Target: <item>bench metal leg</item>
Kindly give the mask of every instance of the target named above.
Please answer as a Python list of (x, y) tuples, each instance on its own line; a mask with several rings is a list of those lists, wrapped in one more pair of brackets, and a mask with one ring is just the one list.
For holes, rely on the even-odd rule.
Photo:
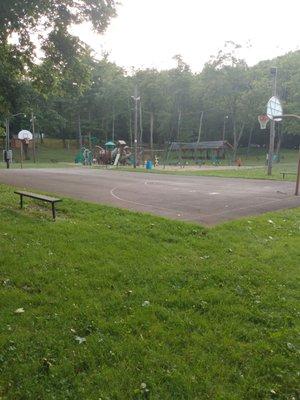
[(55, 207), (55, 203), (52, 203), (52, 212), (53, 220), (57, 219), (56, 218)]
[(20, 207), (22, 210), (23, 206), (23, 195), (20, 195)]

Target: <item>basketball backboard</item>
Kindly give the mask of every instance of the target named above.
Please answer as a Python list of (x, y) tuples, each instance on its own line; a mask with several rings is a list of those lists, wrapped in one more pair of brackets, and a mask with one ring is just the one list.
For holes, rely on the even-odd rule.
[(283, 112), (281, 103), (278, 97), (274, 96), (269, 99), (267, 106), (267, 115), (271, 120), (280, 121), (282, 120), (281, 115), (282, 117)]

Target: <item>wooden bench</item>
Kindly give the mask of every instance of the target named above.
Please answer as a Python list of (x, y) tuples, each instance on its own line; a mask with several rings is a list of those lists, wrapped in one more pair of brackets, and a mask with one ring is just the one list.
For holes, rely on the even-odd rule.
[(280, 172), (280, 175), (281, 173), (284, 180), (285, 178), (285, 176), (288, 175), (297, 175), (297, 173), (295, 172)]
[(16, 191), (13, 193), (20, 195), (20, 207), (22, 210), (23, 206), (23, 197), (27, 197), (39, 200), (46, 202), (51, 203), (52, 207), (52, 213), (53, 219), (54, 221), (56, 217), (55, 208), (55, 203), (62, 201), (61, 199), (51, 197), (39, 194), (23, 191)]

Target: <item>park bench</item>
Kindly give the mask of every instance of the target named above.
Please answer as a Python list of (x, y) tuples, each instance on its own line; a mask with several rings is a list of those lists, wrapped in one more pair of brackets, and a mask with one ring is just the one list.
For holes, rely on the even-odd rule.
[(297, 173), (295, 172), (280, 172), (281, 175), (282, 173), (282, 178), (285, 179), (285, 176), (288, 175), (295, 175), (296, 177)]
[(52, 213), (53, 219), (54, 221), (56, 217), (55, 208), (55, 203), (62, 201), (61, 199), (51, 197), (44, 195), (34, 193), (23, 191), (16, 191), (13, 193), (20, 195), (20, 207), (22, 210), (23, 206), (23, 197), (27, 197), (39, 200), (46, 202), (51, 203), (52, 207)]

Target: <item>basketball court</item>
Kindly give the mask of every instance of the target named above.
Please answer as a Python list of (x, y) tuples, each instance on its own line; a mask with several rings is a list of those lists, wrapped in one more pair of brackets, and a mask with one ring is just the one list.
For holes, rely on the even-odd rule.
[(128, 172), (82, 168), (66, 168), (62, 169), (18, 169), (0, 170), (0, 182), (32, 190), (39, 190), (63, 196), (124, 208), (135, 211), (147, 212), (174, 219), (196, 222), (207, 225), (211, 225), (246, 216), (255, 215), (270, 211), (300, 206), (300, 197), (294, 196), (295, 185), (291, 182), (281, 181), (226, 178), (198, 176), (199, 177)]

